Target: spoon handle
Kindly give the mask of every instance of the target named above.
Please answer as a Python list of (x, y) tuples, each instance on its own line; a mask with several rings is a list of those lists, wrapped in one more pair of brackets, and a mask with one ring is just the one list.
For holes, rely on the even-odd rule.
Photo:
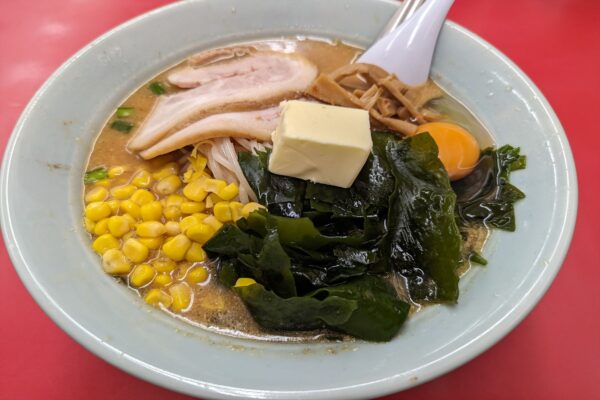
[[(389, 33), (375, 42), (358, 58), (357, 62), (378, 65), (389, 73), (393, 73), (406, 84), (413, 86), (420, 85), (427, 81), (438, 36), (448, 12), (455, 0), (426, 0), (420, 7), (410, 6), (417, 10), (412, 17), (406, 20)], [(399, 11), (400, 15), (405, 15), (405, 12)]]
[(377, 39), (379, 39), (391, 32), (404, 21), (411, 17), (415, 12), (426, 0), (404, 0), (401, 4), (398, 9), (390, 19), (380, 33)]

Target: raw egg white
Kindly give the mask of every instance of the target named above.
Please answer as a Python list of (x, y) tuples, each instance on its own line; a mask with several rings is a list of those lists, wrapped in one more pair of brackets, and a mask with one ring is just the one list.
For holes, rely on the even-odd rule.
[(444, 122), (433, 122), (420, 125), (417, 130), (417, 133), (429, 132), (437, 144), (439, 151), (438, 156), (448, 173), (450, 180), (457, 180), (462, 178), (470, 173), (478, 162), (480, 155), (480, 150), (479, 145), (475, 138), (466, 130), (460, 126), (455, 124)]

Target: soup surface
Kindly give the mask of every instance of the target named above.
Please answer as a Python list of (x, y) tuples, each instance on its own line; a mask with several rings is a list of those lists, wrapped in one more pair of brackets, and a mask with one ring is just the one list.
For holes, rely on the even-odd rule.
[[(131, 276), (123, 275), (116, 277), (142, 297), (147, 297), (151, 290), (171, 287), (184, 282), (191, 290), (190, 304), (181, 310), (160, 306), (166, 311), (193, 324), (222, 333), (269, 340), (313, 340), (321, 338), (345, 338), (340, 334), (327, 331), (281, 332), (264, 329), (256, 323), (239, 297), (231, 290), (221, 285), (216, 277), (217, 260), (206, 260), (199, 261), (182, 260), (174, 264), (164, 265), (156, 271), (150, 280), (141, 278), (142, 285), (133, 285)], [(91, 153), (87, 169), (92, 170), (102, 166), (108, 169), (109, 177), (86, 186), (85, 196), (92, 196), (104, 187), (113, 194), (115, 188), (127, 188), (136, 177), (140, 180), (140, 171), (144, 171), (155, 181), (162, 179), (169, 169), (178, 176), (183, 176), (183, 168), (189, 153), (178, 150), (148, 161), (127, 150), (126, 145), (153, 107), (159, 97), (146, 84), (137, 90), (122, 103), (121, 108), (134, 110), (127, 118), (133, 126), (128, 133), (113, 128), (114, 116), (112, 116), (100, 133)], [(278, 39), (251, 43), (255, 48), (294, 53), (300, 53), (315, 64), (321, 72), (331, 72), (355, 60), (362, 50), (343, 43), (308, 39)], [(475, 136), (481, 148), (493, 145), (492, 139), (476, 118), (463, 106), (445, 92), (442, 97), (430, 102), (430, 107), (440, 114), (440, 120), (458, 122)], [(463, 256), (474, 251), (480, 251), (488, 235), (487, 228), (480, 226), (464, 230)], [(161, 259), (159, 239), (145, 242), (150, 249), (148, 255), (139, 264), (150, 265)], [(168, 195), (157, 195), (163, 206), (163, 210), (171, 206), (180, 206), (183, 198), (175, 192)], [(88, 227), (94, 239), (106, 232), (108, 228), (99, 226), (101, 222), (97, 221)], [(156, 76), (151, 82), (166, 82), (168, 73), (181, 67), (182, 63)], [(177, 222), (191, 213), (175, 212), (162, 220)], [(400, 277), (388, 277), (401, 293), (405, 293), (404, 282)], [(466, 261), (460, 269), (460, 274), (466, 273), (470, 265)], [(181, 89), (165, 84), (171, 94)], [(137, 237), (133, 232), (123, 236), (120, 240)], [(419, 306), (413, 302), (411, 312), (418, 311)], [(121, 206), (115, 214), (126, 214)], [(117, 190), (118, 197), (127, 198), (128, 194), (120, 195)], [(138, 212), (134, 205), (131, 213)]]

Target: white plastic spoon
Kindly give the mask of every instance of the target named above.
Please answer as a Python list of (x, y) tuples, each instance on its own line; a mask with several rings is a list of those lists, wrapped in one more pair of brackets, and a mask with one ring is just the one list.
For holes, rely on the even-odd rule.
[[(392, 31), (378, 39), (356, 62), (375, 64), (394, 74), (403, 82), (414, 86), (424, 83), (428, 78), (434, 51), (438, 36), (447, 14), (454, 0), (427, 0), (412, 15)], [(393, 26), (398, 23), (398, 14), (404, 12), (402, 7), (396, 15), (391, 19), (386, 28)]]

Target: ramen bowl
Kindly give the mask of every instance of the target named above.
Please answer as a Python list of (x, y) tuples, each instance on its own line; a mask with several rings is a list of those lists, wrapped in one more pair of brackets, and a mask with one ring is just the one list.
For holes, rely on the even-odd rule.
[(528, 158), (528, 168), (513, 175), (513, 182), (528, 195), (516, 206), (517, 230), (513, 233), (494, 231), (483, 253), (490, 263), (484, 268), (474, 268), (461, 280), (459, 304), (452, 306), (430, 306), (413, 316), (395, 339), (385, 344), (356, 341), (307, 343), (278, 343), (237, 338), (193, 326), (150, 307), (102, 271), (99, 260), (89, 247), (89, 238), (81, 222), (83, 185), (82, 176), (96, 135), (118, 104), (149, 78), (197, 51), (250, 40), (298, 36), (340, 40), (363, 47), (368, 46), (397, 7), (397, 2), (378, 0), (304, 0), (265, 0), (257, 2), (222, 0), (181, 2), (145, 14), (100, 37), (67, 61), (38, 91), (17, 123), (4, 157), (1, 181), (1, 212), (3, 232), (13, 264), (30, 293), (53, 320), (82, 345), (110, 363), (138, 377), (173, 390), (205, 398), (284, 398), (347, 399), (373, 397), (399, 391), (439, 376), (477, 356), (513, 329), (539, 301), (559, 270), (572, 235), (576, 213), (577, 193), (575, 170), (567, 139), (552, 109), (534, 84), (508, 59), (483, 40), (456, 24), (446, 23), (439, 39), (431, 77), (475, 114), (499, 144), (517, 145)]

